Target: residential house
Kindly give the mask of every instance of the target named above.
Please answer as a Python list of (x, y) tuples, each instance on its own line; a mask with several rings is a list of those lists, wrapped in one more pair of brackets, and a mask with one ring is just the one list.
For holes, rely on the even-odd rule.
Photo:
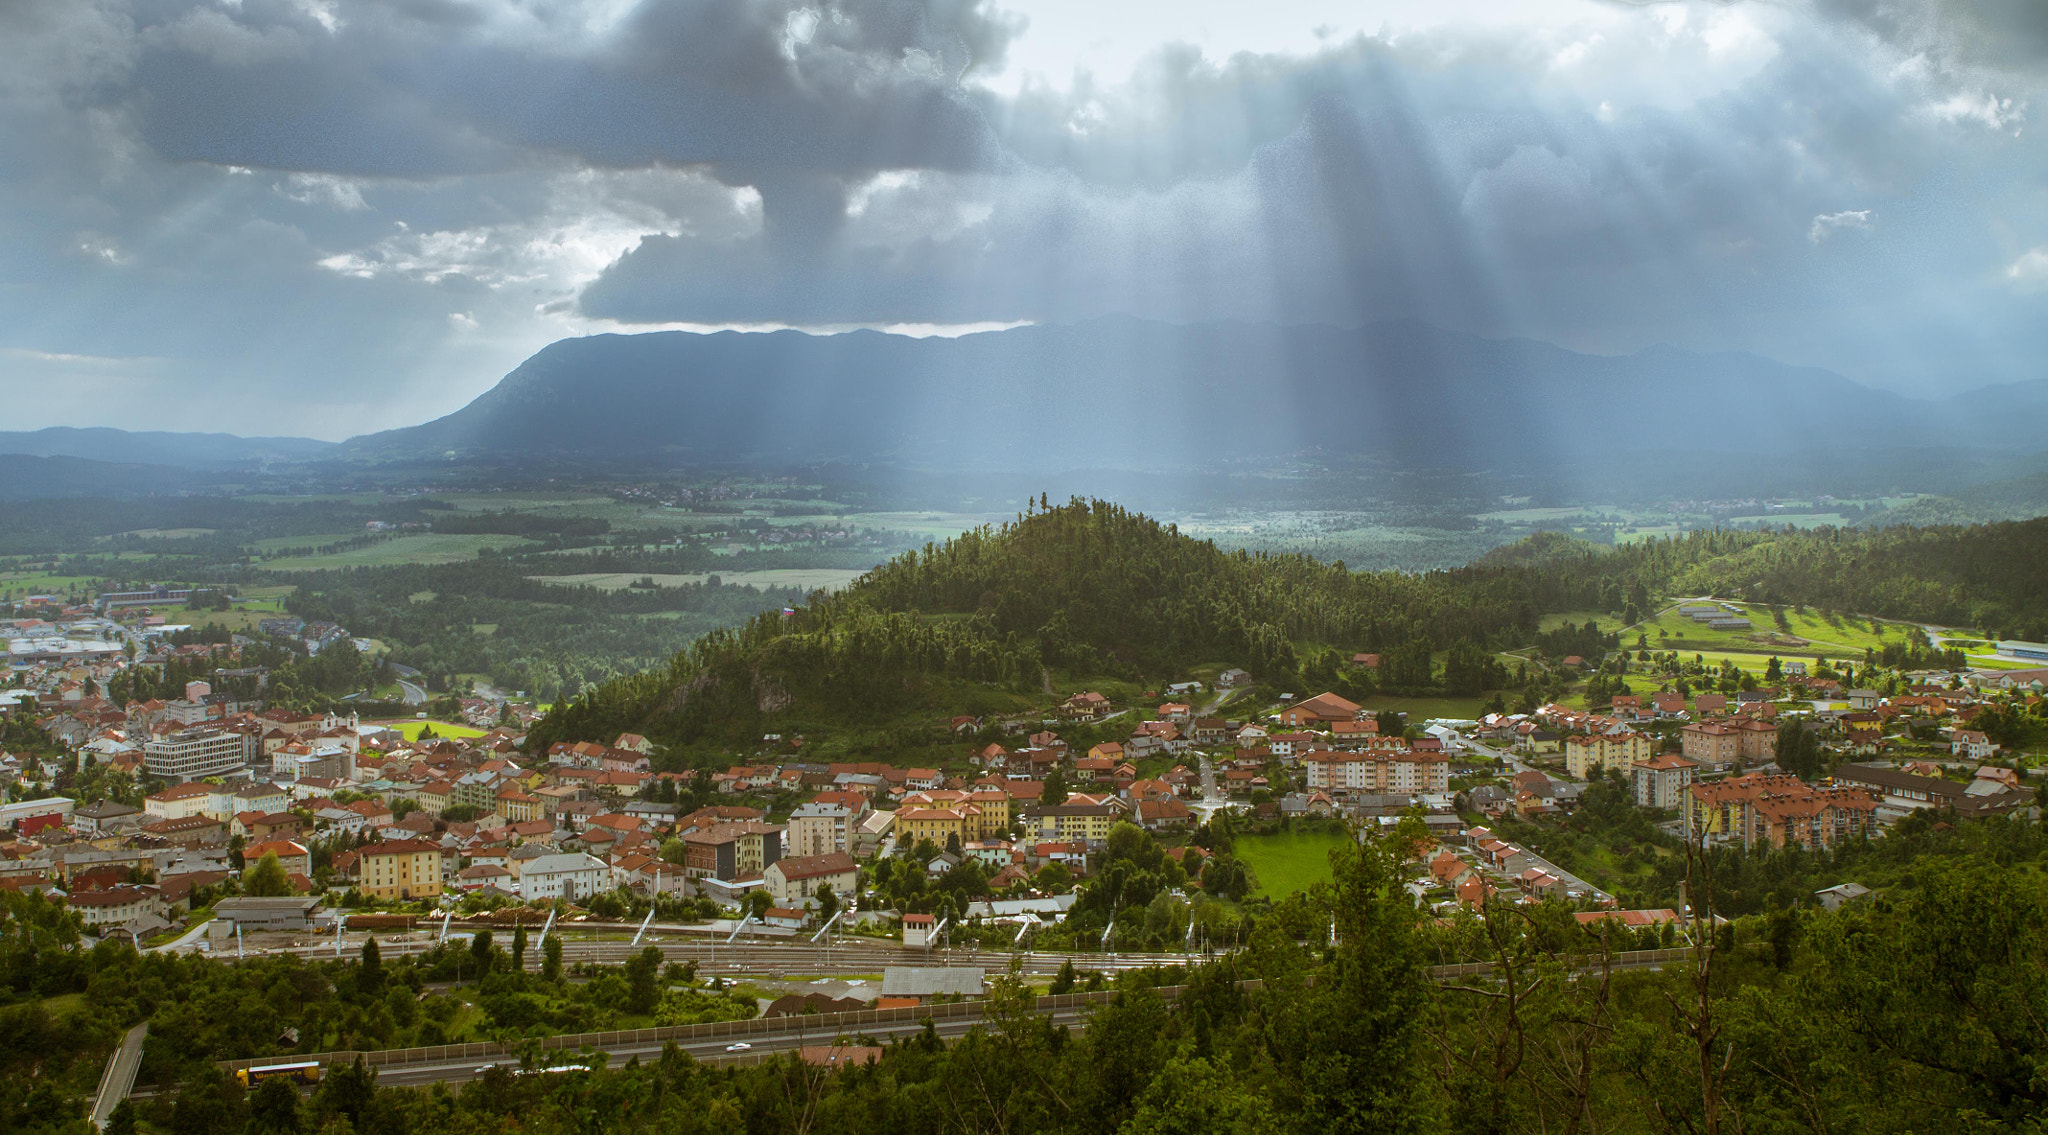
[(683, 836), (686, 849), (685, 869), (690, 878), (729, 881), (760, 873), (781, 857), (784, 827), (749, 820), (717, 824), (691, 831)]
[(1814, 896), (1826, 911), (1833, 912), (1848, 903), (1871, 894), (1871, 889), (1859, 883), (1848, 882), (1815, 891)]
[(1979, 761), (1991, 759), (1999, 750), (1999, 746), (1988, 738), (1986, 734), (1980, 731), (1958, 729), (1951, 732), (1951, 754)]
[(611, 890), (615, 886), (610, 864), (586, 852), (569, 852), (540, 856), (522, 863), (518, 875), (519, 895), (526, 900), (559, 898), (573, 901)]
[(1330, 723), (1357, 721), (1363, 712), (1358, 704), (1333, 693), (1327, 692), (1283, 709), (1278, 716), (1283, 725), (1296, 728), (1307, 727), (1311, 728)]
[(781, 906), (807, 906), (820, 885), (829, 885), (834, 892), (843, 896), (856, 893), (859, 885), (859, 866), (844, 850), (825, 854), (782, 858), (767, 867), (764, 873), (767, 889)]
[(1862, 789), (1881, 799), (1887, 815), (1901, 815), (1913, 810), (1927, 808), (1953, 808), (1961, 818), (1978, 818), (2007, 813), (2030, 805), (2032, 793), (2009, 791), (1992, 794), (1972, 794), (1968, 786), (1936, 776), (1918, 775), (1896, 769), (1852, 763), (1838, 766), (1833, 777), (1835, 784)]
[(312, 862), (309, 850), (300, 843), (290, 840), (271, 840), (246, 844), (243, 849), (244, 865), (255, 866), (266, 854), (275, 854), (286, 873), (310, 877), (312, 873)]
[(118, 927), (145, 917), (161, 918), (167, 909), (159, 888), (151, 885), (124, 885), (101, 890), (74, 892), (65, 899), (66, 905), (79, 913), (86, 928), (95, 932), (112, 927)]

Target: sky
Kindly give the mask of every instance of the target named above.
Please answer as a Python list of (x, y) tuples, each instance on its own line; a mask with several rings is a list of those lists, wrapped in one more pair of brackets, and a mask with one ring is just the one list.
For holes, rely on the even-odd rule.
[(605, 0), (0, 0), (0, 428), (92, 425), (342, 438), (456, 410), (541, 346), (564, 336), (670, 328), (873, 327), (927, 335), (1111, 315), (1357, 325), (1402, 318), (1611, 354), (1657, 345), (1754, 352), (1922, 397), (2048, 377), (2048, 116), (2048, 5), (2034, 0), (1779, 0), (1769, 3), (1626, 3), (1603, 0)]

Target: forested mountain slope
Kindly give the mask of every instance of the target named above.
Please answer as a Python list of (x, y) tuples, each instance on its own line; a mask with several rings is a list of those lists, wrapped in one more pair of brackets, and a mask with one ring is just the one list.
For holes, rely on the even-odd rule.
[(1469, 643), (1496, 649), (1528, 643), (1545, 612), (1647, 609), (1653, 596), (1713, 593), (1769, 602), (1800, 602), (1896, 618), (1993, 625), (2012, 633), (2034, 633), (2048, 623), (2048, 580), (2038, 568), (2048, 547), (2048, 520), (1964, 528), (1696, 533), (1609, 550), (1553, 534), (1540, 535), (1451, 572), (1356, 572), (1303, 557), (1228, 552), (1107, 502), (1075, 500), (899, 557), (836, 594), (818, 594), (794, 613), (765, 613), (737, 630), (711, 633), (661, 669), (606, 684), (551, 714), (534, 733), (536, 742), (608, 737), (629, 729), (676, 744), (714, 736), (742, 739), (789, 707), (852, 717), (883, 715), (916, 703), (932, 677), (1036, 690), (1045, 670), (1163, 681), (1200, 662), (1226, 662), (1282, 682), (1301, 672), (1303, 646), (1411, 654)]

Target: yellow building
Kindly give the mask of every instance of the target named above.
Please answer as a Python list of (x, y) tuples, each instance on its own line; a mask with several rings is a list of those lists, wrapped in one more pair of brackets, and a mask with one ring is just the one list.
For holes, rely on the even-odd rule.
[(1615, 735), (1574, 735), (1567, 738), (1564, 746), (1567, 771), (1576, 778), (1590, 779), (1595, 766), (1627, 775), (1636, 763), (1649, 760), (1653, 754), (1650, 739), (1644, 734), (1629, 732)]
[(978, 829), (973, 838), (983, 840), (1009, 838), (1011, 822), (1011, 799), (1007, 793), (995, 788), (977, 788), (968, 795), (968, 802), (981, 813)]
[(953, 790), (931, 790), (915, 793), (905, 798), (902, 805), (904, 813), (937, 810), (959, 812), (963, 823), (961, 833), (962, 841), (1002, 839), (1010, 837), (1011, 799), (1006, 792), (991, 786), (983, 786), (968, 792)]
[(404, 900), (436, 896), (442, 893), (442, 850), (438, 844), (424, 840), (396, 840), (369, 845), (359, 850), (357, 890), (371, 898)]
[(914, 846), (921, 840), (929, 840), (936, 845), (943, 847), (951, 837), (963, 843), (970, 839), (968, 810), (975, 811), (974, 820), (978, 826), (979, 811), (970, 807), (965, 808), (905, 807), (897, 810), (895, 824), (899, 844)]
[(1064, 804), (1037, 808), (1035, 814), (1036, 838), (1045, 841), (1081, 841), (1092, 844), (1100, 844), (1106, 841), (1110, 829), (1119, 817), (1119, 812), (1113, 805), (1105, 804)]
[(516, 823), (542, 819), (542, 802), (508, 784), (499, 790), (494, 801), (494, 811), (509, 822)]

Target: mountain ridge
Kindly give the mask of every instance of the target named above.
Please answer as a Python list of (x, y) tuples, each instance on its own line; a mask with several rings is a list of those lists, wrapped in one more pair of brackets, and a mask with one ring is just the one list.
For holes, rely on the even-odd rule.
[(795, 331), (615, 334), (560, 340), (543, 348), (462, 409), (421, 425), (351, 438), (333, 455), (360, 458), (512, 452), (626, 456), (687, 462), (866, 462), (1028, 470), (1089, 465), (1163, 469), (1215, 458), (1269, 458), (1294, 454), (1469, 466), (1663, 450), (1756, 455), (1930, 445), (1943, 430), (1969, 427), (1978, 445), (2035, 448), (2048, 401), (2006, 418), (1988, 415), (1968, 393), (1935, 402), (1863, 386), (1840, 374), (1739, 352), (1698, 353), (1664, 345), (1625, 355), (1593, 355), (1530, 339), (1490, 339), (1405, 320), (1355, 327), (1231, 323), (1165, 324), (1111, 316), (1085, 323), (1036, 325), (944, 338), (915, 339), (865, 329), (822, 337)]
[(0, 431), (0, 454), (50, 458), (59, 457), (120, 464), (124, 463), (209, 468), (275, 461), (302, 460), (317, 457), (332, 449), (336, 443), (297, 437), (260, 436), (250, 437), (218, 432), (132, 431), (109, 427), (54, 426), (32, 431)]

